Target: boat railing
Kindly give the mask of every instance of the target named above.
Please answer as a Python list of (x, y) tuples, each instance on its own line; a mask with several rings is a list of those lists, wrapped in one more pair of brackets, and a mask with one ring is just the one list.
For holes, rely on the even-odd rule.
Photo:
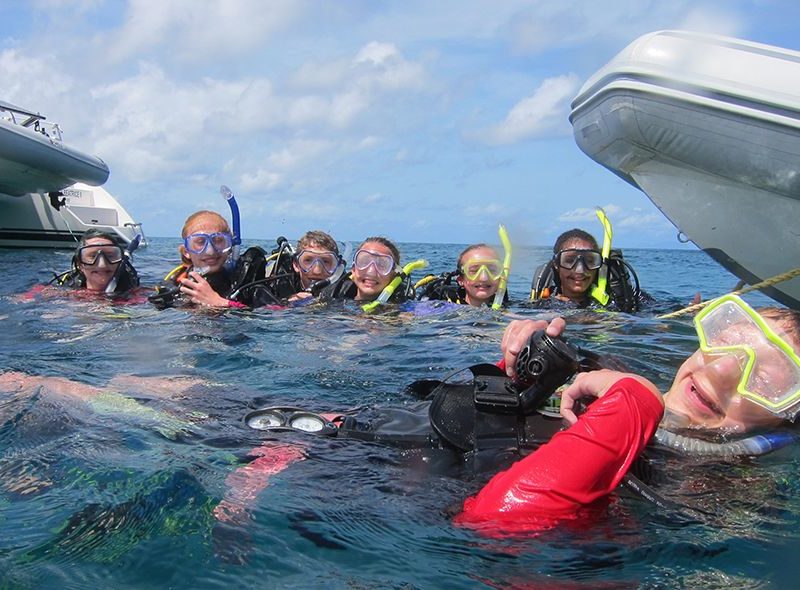
[(63, 132), (58, 124), (47, 121), (45, 116), (0, 101), (0, 118), (1, 118), (13, 124), (30, 129), (41, 134), (47, 138), (52, 142), (60, 145), (63, 141)]

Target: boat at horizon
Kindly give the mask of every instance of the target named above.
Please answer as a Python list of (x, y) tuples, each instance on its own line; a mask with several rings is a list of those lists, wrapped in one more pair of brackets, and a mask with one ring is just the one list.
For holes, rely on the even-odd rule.
[[(639, 37), (590, 78), (574, 99), (570, 116), (576, 142), (587, 155), (645, 193), (682, 234), (745, 283), (752, 285), (797, 269), (800, 264), (800, 233), (795, 222), (800, 214), (800, 52), (732, 38), (681, 31), (659, 31)], [(795, 277), (759, 289), (768, 296), (792, 309), (800, 309), (800, 278)]]
[(110, 170), (102, 159), (85, 153), (64, 144), (60, 127), (40, 114), (0, 100), (0, 247), (44, 247), (48, 248), (73, 247), (84, 231), (94, 228), (115, 235), (121, 243), (128, 244), (139, 235), (144, 238), (141, 226), (110, 193), (101, 187), (108, 179)]

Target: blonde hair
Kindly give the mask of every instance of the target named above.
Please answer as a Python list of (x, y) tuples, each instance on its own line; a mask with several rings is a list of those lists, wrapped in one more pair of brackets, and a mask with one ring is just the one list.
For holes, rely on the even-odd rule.
[(227, 221), (223, 216), (216, 212), (208, 210), (200, 210), (190, 215), (186, 220), (182, 229), (181, 236), (182, 238), (186, 238), (189, 232), (189, 228), (199, 219), (206, 217), (211, 218), (218, 222), (220, 227), (218, 231), (222, 231), (230, 233), (230, 229)]

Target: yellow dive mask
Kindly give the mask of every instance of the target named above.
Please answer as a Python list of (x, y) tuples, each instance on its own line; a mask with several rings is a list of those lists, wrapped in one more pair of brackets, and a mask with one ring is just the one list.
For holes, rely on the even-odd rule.
[(694, 320), (702, 352), (710, 354), (734, 354), (739, 358), (742, 369), (742, 375), (736, 390), (744, 397), (760, 405), (776, 415), (788, 419), (794, 419), (800, 408), (800, 359), (792, 346), (779, 336), (758, 313), (737, 296), (727, 295), (718, 299), (703, 309)]

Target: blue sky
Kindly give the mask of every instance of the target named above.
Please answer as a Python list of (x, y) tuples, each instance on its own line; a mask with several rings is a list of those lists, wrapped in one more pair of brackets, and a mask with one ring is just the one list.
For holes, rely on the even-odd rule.
[(298, 236), (308, 229), (323, 229), (346, 241), (380, 233), (401, 242), (497, 242), (497, 223), (505, 222), (514, 243), (549, 246), (560, 232), (576, 225), (601, 235), (593, 207), (604, 206), (614, 225), (615, 244), (625, 247), (680, 247), (675, 230), (645, 196), (590, 160), (574, 145), (568, 120), (569, 105), (583, 81), (639, 35), (659, 29), (679, 28), (719, 33), (800, 50), (800, 4), (790, 0), (664, 1), (516, 0), (338, 0), (334, 2), (302, 0), (55, 0), (0, 2), (0, 99), (40, 112), (63, 128), (66, 143), (104, 158), (112, 171), (107, 187), (152, 236), (177, 236), (186, 215), (202, 207), (228, 212), (219, 192), (220, 183), (230, 186), (239, 201), (245, 241)]

